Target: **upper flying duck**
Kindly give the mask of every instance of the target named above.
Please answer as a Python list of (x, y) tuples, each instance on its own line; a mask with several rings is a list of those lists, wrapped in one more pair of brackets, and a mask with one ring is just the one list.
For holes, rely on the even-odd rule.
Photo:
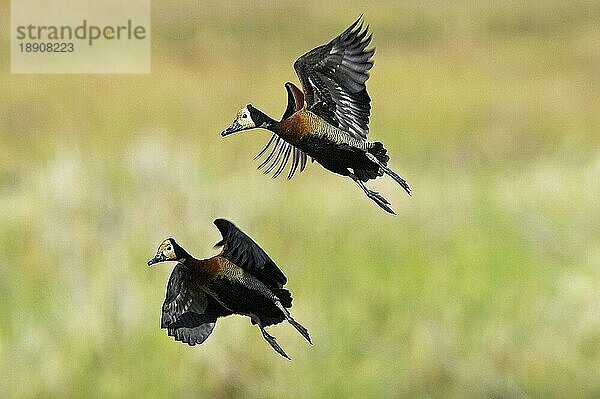
[(288, 310), (292, 305), (291, 293), (284, 287), (288, 279), (261, 247), (232, 223), (223, 219), (218, 219), (213, 222), (221, 233), (223, 239), (215, 245), (224, 247), (221, 253), (209, 259), (195, 259), (172, 238), (168, 238), (161, 243), (155, 256), (148, 261), (148, 266), (164, 261), (177, 261), (168, 282), (165, 300), (162, 307), (161, 328), (166, 328), (170, 337), (192, 346), (204, 342), (212, 332), (218, 318), (234, 314), (244, 315), (251, 319), (252, 324), (257, 324), (265, 340), (282, 356), (289, 358), (273, 336), (266, 332), (265, 327), (287, 321), (311, 344), (308, 330), (293, 319)]
[(241, 109), (233, 123), (220, 134), (224, 136), (240, 131), (256, 128), (266, 128), (274, 133), (257, 157), (261, 157), (272, 145), (272, 149), (258, 168), (266, 167), (265, 174), (274, 170), (273, 178), (280, 175), (291, 157), (292, 162), (287, 179), (292, 178), (300, 165), (300, 172), (305, 168), (307, 155), (332, 172), (349, 177), (358, 184), (365, 194), (387, 212), (395, 214), (387, 200), (378, 193), (367, 188), (363, 182), (388, 174), (410, 195), (410, 188), (406, 181), (387, 166), (389, 158), (382, 142), (367, 142), (368, 126), (371, 106), (365, 83), (369, 77), (368, 72), (373, 66), (371, 59), (375, 50), (366, 48), (372, 40), (367, 27), (363, 28), (362, 15), (357, 21), (329, 43), (313, 49), (296, 60), (294, 68), (303, 88), (303, 92), (291, 82), (284, 84), (288, 94), (288, 104), (281, 120), (278, 122), (250, 104)]

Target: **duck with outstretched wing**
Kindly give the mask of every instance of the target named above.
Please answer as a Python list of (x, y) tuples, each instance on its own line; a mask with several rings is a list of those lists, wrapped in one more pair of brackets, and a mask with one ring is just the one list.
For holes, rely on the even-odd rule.
[(380, 194), (367, 188), (364, 183), (386, 174), (391, 177), (410, 195), (411, 189), (405, 180), (387, 166), (389, 158), (387, 151), (381, 142), (369, 142), (367, 138), (371, 106), (365, 83), (369, 77), (368, 72), (373, 66), (372, 57), (375, 50), (367, 48), (371, 41), (371, 36), (360, 18), (329, 43), (313, 49), (296, 60), (294, 67), (302, 86), (303, 91), (290, 82), (284, 84), (288, 94), (288, 104), (281, 120), (277, 121), (250, 104), (240, 110), (232, 124), (220, 134), (226, 136), (236, 132), (256, 128), (265, 128), (274, 133), (257, 158), (270, 151), (258, 168), (265, 168), (265, 173), (273, 172), (274, 179), (283, 172), (290, 159), (291, 163), (288, 174), (288, 179), (292, 178), (298, 169), (305, 170), (307, 155), (330, 171), (351, 178), (371, 200), (389, 213), (395, 214), (388, 201)]

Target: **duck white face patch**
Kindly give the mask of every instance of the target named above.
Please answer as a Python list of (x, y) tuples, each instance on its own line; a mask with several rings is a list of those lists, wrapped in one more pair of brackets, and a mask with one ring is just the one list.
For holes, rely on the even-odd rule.
[(172, 244), (170, 239), (166, 239), (168, 240), (163, 241), (159, 247), (158, 251), (164, 255), (167, 260), (176, 260), (175, 250)]
[(245, 129), (255, 128), (256, 126), (255, 122), (252, 120), (251, 115), (247, 107), (243, 107), (238, 113), (237, 118), (237, 122)]

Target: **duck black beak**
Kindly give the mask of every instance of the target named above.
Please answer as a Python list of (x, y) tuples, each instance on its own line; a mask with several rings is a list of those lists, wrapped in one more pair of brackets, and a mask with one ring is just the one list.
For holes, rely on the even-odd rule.
[(152, 266), (153, 264), (161, 262), (166, 261), (166, 258), (164, 254), (162, 253), (157, 253), (154, 258), (150, 259), (147, 263), (148, 266)]
[(226, 136), (237, 132), (243, 130), (243, 126), (239, 124), (237, 120), (236, 120), (231, 124), (232, 125), (220, 133), (222, 137), (225, 137)]

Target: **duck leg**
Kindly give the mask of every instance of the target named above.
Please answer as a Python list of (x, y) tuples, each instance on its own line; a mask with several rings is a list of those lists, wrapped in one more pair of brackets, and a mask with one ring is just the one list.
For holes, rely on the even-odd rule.
[(276, 305), (283, 313), (288, 322), (311, 344), (312, 346), (312, 342), (308, 331), (306, 328), (296, 321), (293, 318), (289, 312), (280, 302), (276, 302)]
[(404, 179), (391, 169), (386, 166), (385, 164), (380, 161), (372, 154), (367, 152), (366, 154), (367, 158), (378, 165), (384, 173), (393, 178), (406, 192), (410, 197), (411, 193), (410, 187), (408, 184), (405, 179)]
[(396, 215), (393, 209), (389, 206), (390, 204), (382, 195), (375, 191), (368, 189), (362, 181), (358, 177), (351, 173), (350, 172), (349, 176), (363, 191), (367, 196), (369, 198), (375, 202), (376, 204), (387, 212), (391, 214)]
[(263, 337), (276, 352), (290, 361), (291, 359), (276, 341), (276, 338), (267, 333), (260, 320), (257, 316), (251, 315), (252, 320), (258, 325), (261, 331)]

